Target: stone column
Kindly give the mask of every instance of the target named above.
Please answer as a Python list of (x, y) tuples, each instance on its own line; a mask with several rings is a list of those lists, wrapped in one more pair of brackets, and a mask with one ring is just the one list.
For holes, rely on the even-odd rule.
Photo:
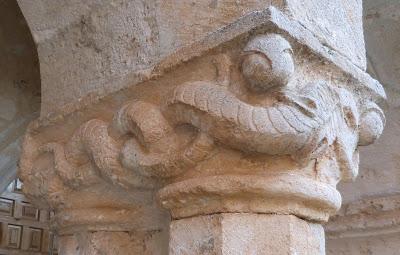
[(325, 254), (325, 244), (324, 231), (321, 225), (305, 221), (295, 216), (289, 215), (258, 214), (252, 213), (222, 213), (176, 220), (171, 223), (170, 236), (170, 250), (169, 254), (277, 254)]
[(327, 221), (341, 206), (341, 197), (335, 186), (340, 180), (352, 180), (357, 176), (359, 163), (358, 146), (371, 144), (382, 132), (385, 120), (381, 109), (371, 95), (377, 92), (358, 93), (351, 79), (346, 79), (346, 73), (314, 58), (312, 52), (302, 51), (296, 43), (290, 44), (293, 38), (274, 33), (263, 32), (251, 36), (240, 52), (230, 49), (216, 61), (217, 76), (214, 81), (199, 81), (187, 82), (177, 86), (164, 106), (165, 115), (176, 125), (188, 125), (195, 128), (197, 134), (189, 151), (183, 154), (192, 157), (198, 153), (205, 158), (169, 179), (167, 184), (157, 193), (161, 204), (170, 211), (173, 219), (170, 226), (169, 255), (223, 254), (325, 254), (325, 241), (323, 228), (320, 224)]
[[(123, 169), (116, 159), (118, 154), (116, 150), (117, 143), (108, 134), (106, 122), (94, 119), (79, 126), (66, 143), (60, 141), (46, 143), (39, 145), (28, 130), (24, 143), (24, 153), (20, 163), (21, 171), (20, 175), (24, 181), (24, 191), (38, 207), (53, 210), (52, 227), (57, 235), (59, 254), (65, 255), (74, 254), (167, 254), (159, 247), (167, 244), (168, 215), (155, 204), (153, 188), (155, 183), (145, 178), (136, 177)], [(54, 138), (44, 129), (43, 133), (35, 135), (35, 139)]]
[[(61, 236), (60, 254), (97, 254), (245, 254), (324, 254), (324, 234), (321, 225), (340, 208), (341, 198), (336, 188), (338, 181), (355, 179), (358, 171), (358, 146), (371, 144), (383, 132), (384, 116), (379, 106), (386, 96), (380, 84), (362, 70), (362, 60), (350, 61), (333, 41), (327, 43), (315, 34), (316, 26), (309, 29), (291, 16), (271, 6), (263, 11), (250, 13), (189, 45), (181, 48), (147, 70), (140, 72), (140, 82), (88, 105), (83, 109), (55, 117), (43, 118), (32, 123), (25, 138), (20, 166), (20, 174), (25, 184), (25, 192), (39, 205), (55, 210), (55, 227)], [(169, 237), (165, 230), (170, 222), (169, 247), (164, 241)], [(169, 210), (172, 223), (164, 209)], [(290, 1), (289, 7), (299, 7)]]

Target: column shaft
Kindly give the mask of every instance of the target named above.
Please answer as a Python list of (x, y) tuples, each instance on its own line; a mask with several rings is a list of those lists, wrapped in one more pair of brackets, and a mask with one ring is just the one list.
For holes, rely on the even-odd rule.
[(246, 254), (259, 255), (275, 255), (279, 254), (302, 255), (321, 255), (325, 254), (324, 231), (321, 225), (308, 222), (291, 215), (256, 214), (248, 213), (223, 213), (176, 220), (171, 223), (170, 235), (170, 255), (238, 255)]

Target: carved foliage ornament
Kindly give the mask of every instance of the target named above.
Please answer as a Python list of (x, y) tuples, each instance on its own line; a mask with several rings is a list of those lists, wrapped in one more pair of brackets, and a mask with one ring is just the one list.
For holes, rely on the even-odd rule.
[[(49, 143), (39, 146), (38, 153), (31, 153), (29, 136), (25, 141), (25, 155), (32, 154), (21, 162), (22, 176), (28, 178), (39, 175), (35, 166), (43, 153), (52, 153), (54, 158), (53, 170), (59, 177), (58, 185), (68, 189), (81, 189), (96, 182), (99, 177), (111, 184), (127, 189), (151, 189), (164, 183), (173, 183), (175, 178), (228, 150), (236, 151), (246, 154), (250, 153), (268, 157), (290, 157), (301, 169), (314, 160), (327, 157), (336, 162), (342, 178), (353, 179), (358, 173), (358, 145), (366, 145), (372, 143), (382, 132), (385, 120), (382, 110), (371, 100), (358, 98), (348, 89), (319, 79), (302, 84), (297, 84), (300, 80), (292, 81), (297, 69), (292, 48), (288, 41), (278, 34), (258, 35), (250, 40), (244, 48), (239, 63), (232, 63), (230, 54), (220, 54), (215, 59), (218, 76), (216, 80), (204, 80), (185, 82), (174, 86), (160, 105), (140, 100), (128, 102), (116, 112), (112, 122), (108, 123), (98, 119), (91, 120), (80, 126), (66, 143)], [(236, 93), (231, 87), (231, 72), (238, 72), (243, 79), (245, 95)], [(50, 188), (43, 193), (51, 193)], [(334, 201), (333, 209), (338, 206)]]

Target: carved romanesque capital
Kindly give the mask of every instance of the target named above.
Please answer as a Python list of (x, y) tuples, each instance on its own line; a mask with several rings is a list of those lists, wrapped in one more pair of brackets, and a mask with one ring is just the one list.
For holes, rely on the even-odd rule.
[(372, 143), (382, 132), (385, 122), (384, 115), (378, 105), (386, 97), (380, 84), (341, 55), (327, 49), (308, 31), (273, 8), (263, 12), (255, 12), (194, 44), (177, 52), (152, 69), (144, 82), (124, 91), (113, 94), (82, 110), (57, 119), (33, 123), (26, 135), (20, 167), (27, 194), (40, 204), (55, 209), (58, 227), (66, 229), (86, 225), (95, 229), (159, 229), (162, 225), (164, 213), (156, 203), (170, 211), (173, 219), (219, 213), (256, 213), (293, 215), (316, 222), (323, 222), (340, 208), (341, 198), (336, 188), (338, 181), (356, 178), (358, 170), (358, 146)]
[[(184, 156), (167, 155), (168, 159), (177, 158), (176, 165), (187, 161), (191, 163), (186, 166), (179, 165), (180, 174), (176, 176), (176, 171), (168, 171), (173, 175), (168, 184), (158, 192), (163, 207), (170, 209), (174, 218), (180, 218), (222, 212), (246, 212), (292, 214), (315, 221), (326, 221), (330, 215), (340, 208), (341, 198), (335, 187), (340, 180), (354, 179), (358, 172), (358, 146), (372, 143), (382, 133), (385, 120), (382, 110), (366, 95), (360, 95), (345, 82), (321, 75), (321, 71), (332, 75), (334, 71), (328, 67), (317, 63), (301, 64), (301, 58), (311, 58), (311, 54), (297, 52), (283, 36), (273, 33), (263, 33), (252, 37), (239, 54), (225, 53), (217, 58), (217, 78), (213, 81), (199, 81), (187, 82), (177, 85), (163, 105), (162, 111), (173, 126), (188, 126), (196, 130), (195, 138), (182, 150), (175, 150)], [(132, 159), (131, 170), (139, 169), (148, 162), (139, 158), (151, 155), (137, 146), (130, 149), (124, 157)], [(308, 69), (315, 64), (318, 71)], [(164, 173), (166, 168), (159, 171)]]

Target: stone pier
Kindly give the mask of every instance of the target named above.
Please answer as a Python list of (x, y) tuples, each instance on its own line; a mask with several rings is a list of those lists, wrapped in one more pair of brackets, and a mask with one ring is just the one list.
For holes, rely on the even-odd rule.
[[(381, 84), (366, 73), (366, 60), (362, 29), (362, 1), (317, 0), (259, 1), (187, 1), (113, 1), (106, 3), (87, 1), (71, 5), (68, 10), (57, 8), (53, 2), (20, 0), (20, 5), (37, 43), (43, 79), (41, 117), (30, 124), (24, 139), (19, 174), (24, 183), (24, 192), (37, 206), (55, 211), (53, 227), (59, 235), (59, 254), (167, 254), (176, 255), (291, 254), (296, 255), (325, 254), (325, 239), (322, 225), (341, 208), (341, 196), (335, 186), (342, 180), (351, 180), (357, 177), (359, 160), (358, 147), (372, 144), (383, 132), (385, 117), (380, 106), (387, 98)], [(49, 22), (55, 14), (66, 19), (67, 23)], [(51, 14), (46, 24), (40, 17)]]

